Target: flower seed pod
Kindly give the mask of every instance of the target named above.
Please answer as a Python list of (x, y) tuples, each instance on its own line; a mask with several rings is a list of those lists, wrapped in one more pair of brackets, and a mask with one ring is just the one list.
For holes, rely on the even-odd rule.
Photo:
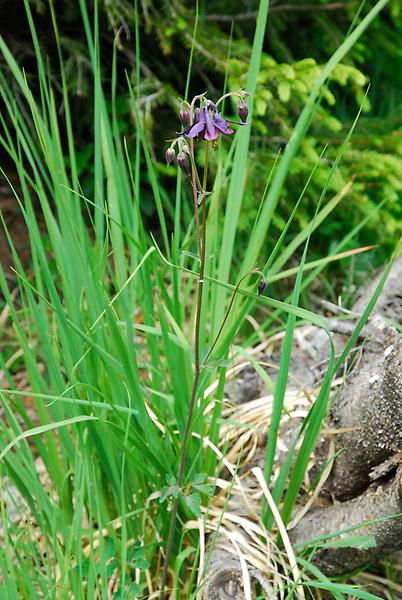
[(265, 289), (267, 285), (267, 282), (265, 278), (262, 278), (259, 283), (258, 288), (258, 296), (261, 296)]
[(177, 157), (177, 161), (178, 165), (183, 172), (187, 175), (191, 174), (190, 173), (190, 161), (188, 156), (189, 155), (183, 152), (180, 152)]
[(248, 115), (248, 107), (246, 103), (242, 100), (240, 100), (237, 106), (237, 108), (238, 114), (242, 122), (242, 123), (246, 123)]
[(181, 107), (179, 115), (179, 118), (181, 123), (185, 128), (188, 124), (190, 115), (188, 109), (184, 107)]
[(166, 160), (166, 162), (168, 165), (172, 163), (174, 160), (176, 156), (176, 154), (174, 148), (170, 147), (166, 150), (165, 156)]

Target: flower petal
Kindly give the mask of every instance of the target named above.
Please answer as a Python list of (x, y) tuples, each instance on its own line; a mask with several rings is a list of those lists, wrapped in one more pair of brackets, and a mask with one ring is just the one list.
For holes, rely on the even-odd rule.
[(206, 131), (204, 137), (204, 139), (208, 141), (212, 141), (218, 138), (219, 134), (219, 132), (214, 125), (214, 123), (208, 111), (208, 110), (205, 111), (206, 125)]
[(187, 138), (193, 138), (200, 134), (205, 128), (205, 122), (199, 122), (194, 125), (188, 128), (184, 133)]
[(233, 133), (233, 130), (229, 127), (226, 124), (225, 127), (221, 126), (217, 124), (215, 124), (216, 127), (221, 133), (229, 135)]
[(207, 130), (204, 135), (204, 139), (207, 141), (212, 141), (216, 140), (219, 136), (219, 132), (214, 126), (213, 131), (209, 132)]
[(195, 122), (189, 127), (185, 130), (184, 134), (189, 138), (193, 138), (202, 133), (206, 126), (206, 112), (207, 112), (205, 108), (201, 108), (196, 111), (195, 118)]
[(201, 122), (205, 123), (206, 121), (206, 116), (207, 110), (206, 108), (203, 108), (196, 110), (195, 118), (195, 122)]
[(225, 134), (229, 134), (233, 133), (233, 130), (229, 128), (227, 121), (216, 111), (214, 114), (213, 121), (215, 127), (220, 131)]

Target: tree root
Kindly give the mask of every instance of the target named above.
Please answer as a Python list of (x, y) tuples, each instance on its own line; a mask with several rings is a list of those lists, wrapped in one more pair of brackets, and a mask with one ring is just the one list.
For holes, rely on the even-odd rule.
[(385, 482), (371, 486), (362, 494), (348, 501), (336, 503), (332, 506), (327, 508), (314, 508), (308, 512), (296, 527), (289, 532), (293, 544), (298, 547), (305, 545), (314, 546), (314, 541), (324, 537), (331, 536), (330, 541), (355, 536), (372, 536), (375, 541), (375, 546), (366, 548), (352, 547), (344, 547), (340, 546), (318, 550), (314, 555), (314, 563), (326, 574), (332, 576), (348, 573), (377, 558), (384, 556), (402, 548), (402, 468), (399, 467), (393, 477)]
[[(244, 597), (244, 587), (240, 562), (232, 557), (229, 553), (225, 554), (222, 550), (220, 553), (220, 563), (215, 563), (215, 567), (210, 567), (210, 572), (209, 577), (203, 592), (203, 596), (204, 600), (242, 600)], [(266, 600), (276, 600), (277, 596), (274, 591), (266, 575), (260, 570), (254, 569), (250, 569), (248, 573), (251, 585), (255, 582), (260, 584), (261, 588), (265, 593)]]
[[(370, 471), (402, 448), (402, 337), (396, 330), (386, 325), (381, 319), (376, 319), (371, 325), (370, 336), (364, 344), (358, 362), (345, 379), (341, 392), (334, 400), (330, 417), (327, 421), (327, 427), (335, 433), (336, 450), (340, 452), (336, 459), (329, 479), (325, 487), (336, 499), (343, 500), (354, 498), (370, 486)], [(316, 451), (318, 458), (316, 468), (322, 466), (327, 458), (326, 444), (322, 444)]]

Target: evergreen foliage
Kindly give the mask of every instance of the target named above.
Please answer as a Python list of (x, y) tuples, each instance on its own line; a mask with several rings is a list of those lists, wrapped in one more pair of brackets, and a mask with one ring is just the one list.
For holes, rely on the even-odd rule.
[[(360, 107), (364, 113), (337, 172), (328, 190), (336, 195), (349, 181), (354, 184), (346, 202), (340, 204), (336, 220), (321, 229), (322, 247), (312, 246), (318, 252), (336, 241), (345, 224), (355, 224), (372, 212), (371, 223), (360, 240), (362, 244), (379, 243), (384, 249), (383, 259), (392, 245), (392, 239), (402, 231), (401, 183), (402, 179), (402, 97), (401, 0), (394, 0), (378, 18), (368, 34), (354, 47), (344, 63), (337, 66), (322, 93), (321, 106), (298, 159), (294, 164), (276, 221), (278, 232), (290, 213), (293, 199), (298, 196), (313, 166), (318, 162), (315, 180), (310, 187), (299, 216), (301, 226), (311, 218), (318, 194), (347, 131)], [(249, 177), (250, 181), (241, 226), (248, 236), (256, 213), (254, 198), (263, 191), (265, 176), (286, 144), (322, 65), (334, 51), (352, 23), (355, 27), (370, 7), (358, 0), (335, 2), (296, 0), (290, 3), (272, 2), (256, 96), (252, 145), (260, 157)], [(189, 52), (195, 20), (194, 2), (179, 0), (144, 0), (140, 5), (141, 62), (136, 66), (134, 47), (134, 13), (132, 3), (126, 0), (103, 0), (98, 7), (102, 42), (101, 61), (106, 73), (110, 72), (114, 44), (118, 50), (118, 118), (121, 131), (129, 140), (135, 135), (134, 117), (124, 76), (125, 68), (133, 82), (136, 67), (141, 71), (141, 86), (136, 95), (139, 111), (150, 142), (154, 162), (164, 162), (159, 141), (175, 136), (164, 124), (171, 121), (170, 112), (178, 110), (178, 98), (184, 93)], [(220, 95), (225, 79), (230, 90), (244, 86), (258, 2), (209, 2), (205, 0), (199, 2), (197, 35), (190, 92), (208, 87), (211, 94)], [(83, 110), (91, 97), (91, 68), (86, 41), (80, 23), (79, 2), (71, 2), (61, 9), (56, 8), (69, 88), (75, 98), (72, 109), (79, 123), (80, 149), (78, 160), (81, 179), (90, 186), (93, 142), (91, 124), (93, 115)], [(14, 54), (30, 75), (30, 45), (24, 43), (29, 36), (29, 28), (20, 17), (16, 28), (15, 9), (9, 0), (2, 1), (10, 26), (5, 28), (5, 37)], [(58, 77), (57, 54), (54, 44), (49, 3), (42, 0), (30, 0), (35, 15), (41, 22), (41, 43), (48, 56), (55, 81)], [(153, 210), (151, 196), (145, 188), (145, 210), (152, 218)], [(170, 189), (169, 177), (175, 173), (161, 164), (158, 169), (167, 174), (166, 187)], [(326, 146), (324, 158), (318, 159)]]

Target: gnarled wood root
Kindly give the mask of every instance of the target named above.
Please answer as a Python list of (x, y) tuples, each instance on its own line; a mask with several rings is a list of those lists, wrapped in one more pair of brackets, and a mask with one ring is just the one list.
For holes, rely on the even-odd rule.
[[(214, 565), (210, 567), (209, 576), (208, 580), (204, 588), (203, 595), (204, 600), (242, 600), (244, 597), (244, 592), (242, 572), (240, 562), (226, 552), (222, 550), (218, 553), (219, 559)], [(255, 569), (249, 569), (248, 573), (251, 583), (258, 582), (265, 593), (266, 600), (276, 600), (277, 597), (266, 575), (261, 570)]]
[[(309, 545), (314, 547), (314, 540), (325, 537), (330, 536), (330, 540), (338, 540), (346, 537), (359, 536), (372, 536), (376, 541), (376, 546), (360, 549), (356, 547), (337, 547), (318, 550), (314, 555), (314, 563), (326, 574), (332, 576), (348, 573), (365, 564), (402, 548), (402, 469), (400, 466), (393, 477), (385, 482), (373, 485), (362, 494), (348, 501), (335, 503), (332, 507), (311, 509), (294, 529), (289, 532), (291, 540), (295, 546)], [(340, 532), (345, 532), (340, 535), (332, 535)]]

